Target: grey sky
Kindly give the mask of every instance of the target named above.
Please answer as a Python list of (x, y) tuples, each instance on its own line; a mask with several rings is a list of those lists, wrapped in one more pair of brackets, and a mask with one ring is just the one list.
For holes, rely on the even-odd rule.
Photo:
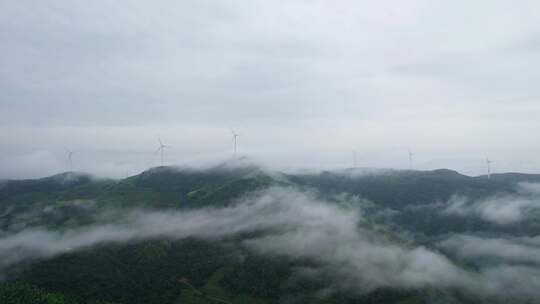
[(359, 166), (408, 168), (407, 148), (415, 151), (415, 169), (447, 167), (468, 174), (484, 174), (484, 157), (494, 159), (493, 171), (540, 171), (538, 131), (540, 127), (540, 4), (536, 1), (434, 1), (430, 0), (374, 1), (97, 1), (7, 1), (0, 3), (0, 178), (41, 176), (67, 170), (64, 146), (74, 150), (74, 168), (104, 175), (120, 176), (160, 164), (156, 153), (158, 135), (173, 148), (166, 152), (167, 164), (194, 163), (227, 158), (233, 149), (229, 126), (240, 132), (239, 151), (263, 162), (283, 167), (343, 167), (352, 165), (352, 149), (357, 150)]

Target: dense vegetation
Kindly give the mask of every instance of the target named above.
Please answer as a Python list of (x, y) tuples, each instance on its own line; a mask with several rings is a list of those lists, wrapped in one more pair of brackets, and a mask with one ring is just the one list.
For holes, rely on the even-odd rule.
[[(389, 239), (401, 240), (396, 234), (403, 228), (434, 237), (451, 231), (486, 230), (501, 228), (468, 219), (438, 217), (428, 209), (415, 209), (410, 207), (445, 201), (458, 193), (472, 197), (483, 197), (502, 192), (512, 192), (516, 183), (522, 181), (540, 181), (540, 175), (496, 175), (488, 182), (485, 177), (472, 178), (449, 170), (421, 171), (389, 171), (373, 173), (362, 173), (351, 171), (310, 174), (269, 174), (256, 167), (228, 167), (224, 165), (206, 170), (181, 170), (164, 167), (155, 168), (122, 180), (97, 180), (83, 174), (67, 173), (39, 180), (5, 181), (0, 185), (0, 236), (32, 227), (47, 227), (60, 230), (92, 224), (96, 213), (111, 208), (118, 210), (134, 207), (163, 210), (176, 209), (194, 209), (207, 206), (228, 206), (248, 193), (274, 185), (290, 185), (315, 191), (321, 196), (331, 201), (341, 193), (358, 196), (376, 203), (365, 210), (375, 215), (382, 210), (394, 209), (402, 211), (390, 223), (381, 218), (373, 228), (382, 226)], [(46, 259), (26, 261), (5, 269), (0, 287), (0, 303), (125, 303), (272, 303), (292, 301), (296, 303), (422, 303), (439, 299), (475, 303), (475, 299), (462, 295), (455, 291), (378, 289), (368, 294), (360, 295), (340, 291), (326, 297), (313, 295), (325, 287), (327, 277), (291, 280), (292, 269), (311, 265), (314, 261), (260, 255), (231, 245), (250, 237), (244, 234), (215, 242), (193, 239), (172, 240), (160, 239), (141, 240), (128, 243), (106, 243), (62, 254)], [(508, 229), (521, 229), (524, 234), (537, 234), (539, 229), (535, 223)]]

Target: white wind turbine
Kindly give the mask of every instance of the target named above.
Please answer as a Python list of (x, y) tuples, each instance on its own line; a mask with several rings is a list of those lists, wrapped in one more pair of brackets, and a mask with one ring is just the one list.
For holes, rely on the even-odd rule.
[(74, 151), (72, 151), (67, 148), (65, 148), (66, 153), (67, 155), (69, 170), (69, 172), (72, 172), (73, 170), (73, 157)]
[(159, 144), (159, 146), (157, 150), (156, 149), (156, 153), (160, 152), (161, 166), (163, 166), (164, 162), (164, 150), (167, 148), (171, 148), (171, 146), (166, 145), (165, 146), (161, 140), (161, 138), (158, 138)]
[(233, 129), (231, 129), (232, 137), (233, 135), (234, 149), (234, 155), (236, 155), (237, 151), (237, 139), (239, 135), (240, 134), (236, 133)]
[(491, 164), (493, 161), (486, 157), (487, 174), (487, 178), (490, 179), (491, 177)]
[(413, 167), (413, 158), (414, 154), (410, 151), (412, 150), (408, 150), (409, 162), (409, 167), (412, 171)]

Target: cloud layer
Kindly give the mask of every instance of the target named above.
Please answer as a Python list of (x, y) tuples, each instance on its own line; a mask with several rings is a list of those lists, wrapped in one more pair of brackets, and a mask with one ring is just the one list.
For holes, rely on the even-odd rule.
[(449, 205), (442, 210), (442, 214), (464, 217), (476, 217), (488, 222), (500, 225), (512, 225), (529, 219), (536, 218), (540, 211), (540, 184), (528, 183), (522, 183), (517, 186), (517, 193), (513, 194), (503, 194), (478, 200), (472, 201), (464, 197), (455, 196), (450, 200)]
[(490, 262), (500, 262), (502, 261), (511, 263), (534, 264), (540, 267), (540, 236), (532, 237), (483, 237), (468, 235), (455, 235), (445, 240), (439, 244), (440, 247), (454, 251), (459, 257), (469, 259), (490, 263), (486, 258), (493, 260)]
[(537, 301), (540, 296), (540, 241), (539, 236), (533, 237), (506, 237), (462, 235), (454, 235), (439, 243), (438, 247), (464, 260), (472, 263), (480, 267), (484, 280), (490, 283), (484, 287), (493, 294), (499, 293), (502, 298), (511, 299), (512, 297)]
[[(236, 205), (225, 208), (208, 208), (189, 211), (162, 212), (143, 210), (133, 210), (119, 220), (110, 221), (111, 216), (102, 215), (101, 223), (60, 232), (38, 227), (3, 235), (0, 239), (0, 270), (27, 259), (46, 258), (97, 244), (109, 242), (135, 242), (140, 240), (160, 238), (179, 239), (190, 237), (216, 241), (245, 232), (264, 231), (264, 234), (245, 239), (241, 243), (242, 248), (271, 256), (287, 256), (293, 258), (305, 258), (318, 262), (313, 271), (334, 278), (328, 286), (329, 290), (344, 290), (363, 293), (382, 287), (405, 289), (435, 288), (440, 289), (456, 289), (480, 296), (518, 298), (529, 297), (538, 298), (538, 272), (536, 268), (527, 268), (522, 266), (500, 265), (481, 268), (479, 272), (468, 271), (457, 266), (443, 254), (425, 247), (411, 247), (388, 241), (386, 237), (359, 224), (363, 219), (361, 212), (345, 202), (339, 204), (322, 201), (307, 193), (288, 188), (273, 188), (244, 198)], [(447, 249), (453, 247), (466, 248), (471, 239), (448, 239), (441, 247)], [(516, 248), (514, 254), (500, 257), (504, 259), (525, 259), (527, 254)], [(462, 253), (468, 255), (480, 255), (489, 249), (477, 249), (474, 253)], [(532, 279), (528, 281), (519, 280), (520, 285), (516, 287), (515, 277)], [(514, 288), (512, 292), (500, 293), (510, 287)], [(526, 242), (537, 244), (537, 239), (531, 239)], [(485, 246), (500, 246), (499, 243)]]
[(166, 162), (176, 164), (195, 159), (231, 155), (230, 125), (240, 133), (239, 151), (279, 165), (310, 167), (343, 167), (352, 165), (351, 150), (358, 150), (358, 164), (363, 166), (407, 168), (409, 148), (415, 152), (415, 167), (429, 169), (446, 167), (470, 174), (485, 173), (485, 154), (489, 151), (494, 171), (540, 171), (537, 157), (540, 147), (533, 131), (540, 128), (540, 90), (537, 84), (540, 69), (539, 44), (539, 3), (527, 0), (510, 5), (504, 0), (458, 1), (411, 0), (370, 2), (346, 0), (337, 2), (296, 0), (279, 2), (227, 0), (217, 3), (205, 0), (165, 1), (158, 4), (137, 0), (121, 4), (104, 0), (81, 3), (63, 0), (52, 3), (21, 1), (1, 1), (0, 12), (0, 124), (0, 178), (45, 176), (67, 169), (64, 146), (80, 152), (74, 156), (75, 169), (120, 177), (160, 163), (154, 153), (159, 135), (174, 148), (167, 152)]

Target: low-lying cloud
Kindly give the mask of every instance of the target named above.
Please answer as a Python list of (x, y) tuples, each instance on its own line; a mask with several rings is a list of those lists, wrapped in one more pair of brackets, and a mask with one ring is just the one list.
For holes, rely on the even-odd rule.
[(532, 237), (509, 237), (505, 238), (499, 237), (482, 237), (470, 235), (455, 235), (439, 243), (439, 246), (454, 253), (461, 258), (487, 262), (490, 260), (496, 262), (534, 264), (540, 266), (540, 236)]
[[(328, 288), (332, 290), (345, 290), (363, 293), (382, 287), (405, 289), (438, 288), (458, 289), (481, 295), (497, 295), (512, 282), (501, 268), (490, 268), (476, 272), (467, 271), (457, 266), (444, 255), (425, 247), (409, 247), (388, 241), (384, 237), (359, 224), (362, 219), (361, 211), (351, 206), (346, 208), (341, 204), (333, 204), (316, 199), (314, 195), (289, 188), (277, 188), (269, 189), (243, 199), (233, 206), (221, 208), (207, 208), (188, 211), (174, 211), (166, 212), (135, 210), (128, 213), (120, 220), (110, 222), (110, 217), (100, 223), (61, 232), (44, 228), (32, 228), (0, 237), (0, 270), (24, 260), (35, 258), (46, 258), (105, 242), (128, 242), (156, 238), (180, 239), (191, 237), (207, 240), (220, 240), (242, 233), (256, 231), (267, 232), (244, 240), (239, 244), (243, 248), (267, 255), (287, 256), (293, 258), (308, 258), (318, 263), (315, 271), (335, 278)], [(540, 297), (534, 282), (524, 284), (529, 296)], [(514, 268), (508, 275), (517, 273)], [(519, 298), (520, 292), (511, 295)]]
[(436, 245), (441, 249), (459, 258), (480, 268), (484, 281), (489, 283), (485, 285), (487, 293), (499, 293), (501, 297), (526, 299), (532, 302), (536, 302), (540, 296), (540, 236), (530, 237), (484, 237), (469, 235), (454, 235)]
[(521, 222), (530, 218), (535, 214), (540, 213), (540, 184), (526, 183), (518, 184), (517, 194), (507, 194), (494, 196), (475, 201), (471, 201), (465, 197), (459, 196), (455, 196), (449, 201), (449, 205), (442, 210), (442, 214), (464, 217), (469, 217), (471, 216), (479, 218), (485, 221), (499, 225), (509, 225)]

